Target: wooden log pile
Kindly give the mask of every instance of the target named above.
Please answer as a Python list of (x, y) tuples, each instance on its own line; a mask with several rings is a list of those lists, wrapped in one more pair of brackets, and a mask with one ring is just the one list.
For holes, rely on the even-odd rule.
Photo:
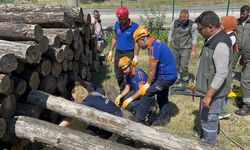
[(66, 98), (69, 96), (68, 85), (78, 78), (85, 80), (90, 80), (91, 76), (90, 69), (92, 65), (99, 62), (98, 58), (94, 57), (96, 50), (96, 41), (92, 36), (90, 28), (91, 22), (89, 14), (84, 14), (82, 8), (77, 8), (61, 6), (42, 6), (24, 5), (2, 4), (0, 7), (1, 16), (0, 14), (0, 118), (9, 119), (16, 115), (24, 115), (39, 118), (42, 111), (40, 107), (24, 103), (27, 95), (31, 90), (41, 90), (59, 96)]

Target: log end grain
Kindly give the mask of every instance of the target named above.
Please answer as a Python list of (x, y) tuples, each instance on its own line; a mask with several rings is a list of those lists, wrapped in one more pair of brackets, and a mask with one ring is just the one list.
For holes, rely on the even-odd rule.
[(39, 75), (35, 70), (34, 73), (33, 71), (29, 80), (29, 86), (32, 90), (36, 90), (38, 88), (40, 81)]
[(0, 93), (4, 93), (7, 92), (8, 88), (9, 89), (11, 82), (11, 81), (8, 75), (2, 74), (0, 74)]
[(4, 73), (9, 73), (17, 69), (17, 64), (18, 66), (17, 60), (15, 55), (11, 53), (6, 53), (8, 54), (3, 54), (1, 55), (0, 64), (0, 71)]
[(28, 58), (26, 58), (28, 63), (33, 64), (34, 63), (38, 63), (39, 62), (41, 57), (40, 58), (41, 54), (40, 56), (40, 51), (38, 47), (31, 45), (29, 45), (26, 52), (26, 57)]

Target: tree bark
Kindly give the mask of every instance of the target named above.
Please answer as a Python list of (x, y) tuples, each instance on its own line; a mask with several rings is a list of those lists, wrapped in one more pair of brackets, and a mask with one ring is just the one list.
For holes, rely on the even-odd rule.
[(91, 15), (89, 14), (84, 14), (83, 19), (84, 24), (89, 26), (91, 23)]
[(4, 23), (0, 23), (0, 38), (4, 40), (17, 41), (34, 41), (39, 42), (43, 35), (43, 29), (38, 25), (24, 24), (20, 24)]
[(12, 53), (19, 59), (25, 62), (31, 63), (38, 63), (40, 60), (40, 50), (36, 47), (31, 45), (19, 43), (17, 42), (13, 42), (2, 40), (0, 40), (0, 51), (3, 53)]
[(67, 29), (57, 28), (44, 28), (43, 30), (45, 34), (50, 34), (59, 35), (62, 45), (63, 44), (69, 45), (72, 41), (73, 39), (73, 33), (71, 29), (65, 28)]
[(34, 7), (34, 5), (23, 5), (17, 4), (19, 5), (11, 4), (6, 4), (4, 5), (0, 5), (0, 12), (33, 12), (31, 11), (38, 12), (66, 12), (69, 16), (70, 20), (74, 21), (78, 24), (83, 24), (83, 12), (82, 8), (78, 7), (77, 8), (73, 7), (66, 7), (61, 5), (53, 6), (42, 6)]
[(42, 54), (46, 52), (47, 52), (49, 43), (49, 39), (45, 36), (44, 36), (40, 38), (39, 42), (31, 41), (20, 41), (20, 43), (31, 45), (35, 46), (35, 47), (39, 48), (40, 52), (40, 54)]
[(62, 63), (62, 69), (64, 72), (68, 71), (69, 65), (69, 61), (66, 59), (64, 59)]
[(69, 150), (97, 149), (112, 150), (110, 149), (124, 150), (122, 149), (127, 150), (134, 149), (134, 148), (119, 144), (111, 141), (98, 138), (96, 136), (92, 136), (85, 133), (70, 129), (71, 128), (63, 128), (51, 123), (50, 123), (33, 118), (22, 116), (17, 117), (12, 119), (8, 119), (6, 122), (7, 126), (6, 131), (8, 133), (13, 133), (19, 138), (25, 139), (29, 139), (31, 141), (37, 141), (39, 142), (48, 144), (60, 149), (67, 150), (71, 149)]
[(41, 89), (41, 90), (46, 92), (52, 94), (55, 92), (57, 85), (57, 81), (55, 77), (56, 76), (50, 75), (47, 76), (41, 79), (41, 84), (39, 85), (39, 89)]
[(50, 74), (51, 70), (51, 64), (50, 60), (46, 59), (47, 58), (42, 58), (42, 59), (36, 68), (36, 69), (40, 75), (41, 73), (42, 76), (46, 76)]
[(62, 48), (64, 52), (64, 58), (70, 61), (74, 58), (74, 53), (72, 49), (67, 45), (62, 45)]
[(146, 144), (152, 146), (156, 148), (167, 149), (181, 149), (179, 150), (188, 149), (206, 149), (206, 146), (202, 145), (197, 141), (192, 140), (183, 138), (172, 134), (167, 133), (163, 133), (152, 128), (138, 123), (136, 123), (127, 119), (112, 115), (95, 109), (90, 107), (74, 103), (63, 98), (50, 95), (41, 91), (31, 91), (28, 96), (27, 101), (30, 103), (37, 105), (42, 105), (49, 109), (57, 112), (64, 115), (89, 123), (93, 125), (109, 131), (114, 132), (120, 135)]
[(0, 118), (0, 138), (4, 135), (6, 128), (6, 124), (4, 119)]
[(27, 87), (27, 82), (25, 80), (12, 76), (12, 78), (14, 82), (15, 88), (14, 86), (14, 91), (13, 91), (15, 95), (20, 95), (18, 96), (22, 95), (25, 91)]
[(10, 52), (5, 51), (1, 51), (1, 47), (0, 50), (0, 72), (5, 73), (9, 73), (17, 69), (17, 64), (18, 66), (17, 60), (15, 55)]
[(9, 89), (11, 82), (9, 75), (4, 74), (0, 74), (0, 93), (3, 93), (7, 92), (8, 88)]
[(46, 53), (42, 55), (44, 56), (43, 57), (54, 60), (55, 61), (59, 62), (59, 63), (63, 61), (64, 57), (65, 57), (63, 48), (58, 48), (50, 47)]
[(32, 90), (36, 90), (38, 88), (40, 81), (39, 75), (38, 72), (30, 70), (24, 70), (26, 71), (16, 74), (16, 76), (27, 81), (28, 85), (28, 87)]
[(13, 116), (15, 112), (16, 108), (16, 100), (14, 95), (11, 95), (7, 96), (0, 96), (0, 117), (3, 118), (9, 118)]
[(60, 48), (61, 46), (61, 40), (59, 35), (53, 34), (43, 34), (48, 38), (49, 44), (47, 44), (51, 47)]
[(22, 23), (29, 24), (38, 24), (44, 28), (66, 28), (70, 27), (72, 23), (70, 21), (68, 14), (65, 12), (10, 12), (6, 13), (1, 13), (0, 18), (0, 22)]
[(57, 62), (58, 61), (53, 61), (52, 63), (51, 74), (55, 76), (55, 77), (59, 77), (60, 73), (61, 75), (62, 69), (62, 64)]
[(79, 64), (79, 72), (78, 73), (82, 79), (85, 79), (87, 74), (87, 70), (85, 65), (83, 64)]
[(35, 106), (30, 104), (22, 103), (17, 103), (16, 105), (16, 109), (15, 116), (27, 116), (35, 118), (39, 118), (39, 117), (41, 113), (43, 108), (38, 106)]

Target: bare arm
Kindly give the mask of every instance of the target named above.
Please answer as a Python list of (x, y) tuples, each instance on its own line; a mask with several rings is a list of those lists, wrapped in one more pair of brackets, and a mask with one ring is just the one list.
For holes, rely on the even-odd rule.
[(113, 37), (111, 42), (110, 51), (113, 51), (114, 47), (115, 49), (116, 41), (116, 34), (114, 33)]
[(135, 57), (135, 55), (139, 55), (139, 50), (140, 48), (137, 42), (135, 42), (134, 55)]
[(124, 89), (120, 95), (123, 97), (130, 91), (130, 85), (128, 84), (127, 83)]
[(154, 80), (157, 67), (158, 62), (150, 62), (149, 65), (148, 76), (147, 83), (151, 84)]
[(61, 123), (60, 121), (59, 126), (63, 127), (67, 127), (71, 122), (73, 119), (69, 118), (64, 119)]

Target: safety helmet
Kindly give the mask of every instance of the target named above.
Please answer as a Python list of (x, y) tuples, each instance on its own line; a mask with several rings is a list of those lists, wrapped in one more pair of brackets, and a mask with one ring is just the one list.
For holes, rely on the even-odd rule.
[(118, 64), (119, 68), (124, 69), (130, 65), (131, 63), (131, 59), (126, 56), (125, 56), (120, 59)]
[(150, 33), (146, 27), (147, 26), (139, 26), (134, 32), (133, 36), (135, 41), (137, 41), (139, 38), (144, 37), (149, 35)]
[(118, 18), (119, 19), (124, 20), (128, 18), (129, 13), (127, 8), (123, 6), (121, 6), (118, 10), (117, 8), (116, 15)]

